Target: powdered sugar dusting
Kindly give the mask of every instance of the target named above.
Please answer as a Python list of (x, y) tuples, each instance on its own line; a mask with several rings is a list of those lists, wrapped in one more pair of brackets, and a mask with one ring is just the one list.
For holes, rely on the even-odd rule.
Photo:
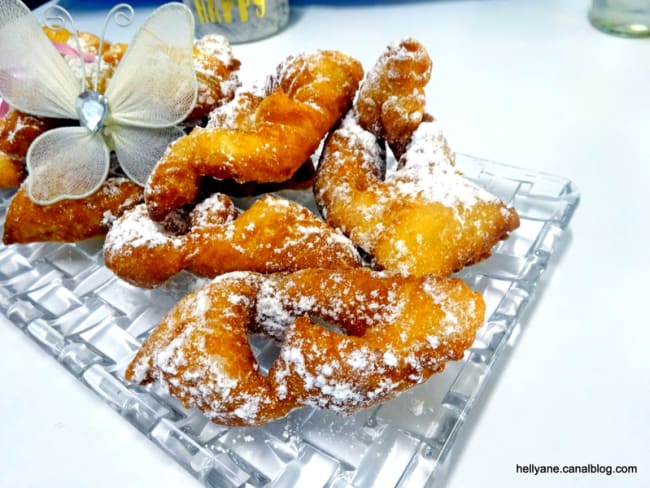
[(234, 58), (231, 47), (226, 37), (216, 34), (208, 34), (197, 40), (194, 45), (194, 65), (197, 81), (197, 102), (194, 115), (205, 115), (215, 107), (219, 106), (232, 99), (237, 89), (241, 84), (237, 75), (240, 62)]
[(191, 227), (196, 228), (203, 228), (212, 226), (221, 225), (234, 221), (239, 214), (239, 212), (235, 207), (231, 199), (223, 194), (215, 193), (197, 204), (192, 211), (190, 215)]
[(440, 203), (446, 207), (455, 208), (459, 206), (470, 207), (480, 201), (487, 202), (498, 202), (497, 198), (485, 190), (472, 183), (455, 170), (453, 155), (447, 144), (440, 125), (437, 121), (422, 122), (415, 131), (405, 153), (401, 158), (397, 170), (387, 173), (386, 182), (394, 184), (396, 191), (403, 196), (421, 198), (427, 201)]
[(32, 120), (35, 122), (37, 121), (31, 117), (30, 118), (18, 116), (14, 125), (7, 133), (5, 138), (6, 142), (12, 144), (16, 139), (18, 134), (25, 129), (32, 128), (32, 127), (37, 128), (39, 126), (35, 123), (27, 123)]
[[(226, 291), (233, 284), (242, 282), (249, 285), (255, 281), (255, 274), (232, 273), (218, 278), (212, 283), (186, 296), (176, 307), (177, 318), (184, 326), (174, 337), (164, 337), (164, 343), (159, 344), (150, 358), (155, 379), (167, 385), (172, 393), (179, 397), (188, 406), (195, 406), (205, 411), (210, 418), (220, 422), (227, 416), (244, 425), (255, 424), (263, 411), (264, 405), (269, 403), (268, 390), (262, 383), (254, 388), (243, 388), (242, 382), (245, 377), (236, 369), (231, 366), (233, 347), (240, 343), (238, 338), (246, 335), (246, 323), (239, 320), (239, 307), (250, 308), (254, 302), (247, 296), (235, 291), (223, 300), (218, 314), (209, 314), (219, 296), (212, 294), (218, 289)], [(215, 349), (209, 342), (225, 331), (220, 340), (224, 349)], [(139, 359), (135, 379), (142, 378), (146, 368), (139, 365), (147, 362)], [(223, 330), (212, 327), (211, 322), (216, 317), (220, 319)]]
[[(166, 326), (175, 333), (164, 336), (148, 358), (136, 358), (133, 368), (135, 379), (152, 377), (162, 382), (187, 405), (198, 407), (216, 422), (253, 425), (270, 415), (282, 415), (298, 405), (312, 405), (346, 413), (386, 400), (405, 388), (423, 381), (445, 361), (456, 354), (450, 344), (469, 333), (470, 340), (482, 317), (470, 317), (474, 306), (469, 302), (455, 302), (451, 297), (457, 285), (432, 277), (415, 279), (362, 269), (342, 271), (320, 269), (266, 276), (248, 272), (237, 272), (221, 275), (183, 299), (172, 312), (176, 321)], [(251, 328), (260, 329), (270, 337), (282, 341), (279, 354), (266, 377), (259, 374), (259, 367), (255, 362), (249, 363), (250, 372), (244, 370), (239, 358), (250, 357), (244, 337)], [(325, 329), (317, 333), (319, 325), (307, 317), (320, 317), (333, 322), (343, 330), (356, 330), (356, 336)], [(439, 323), (427, 324), (425, 317), (443, 317)], [(279, 413), (268, 413), (278, 405), (284, 405)], [(412, 301), (419, 305), (415, 317)]]
[(239, 88), (234, 93), (232, 100), (213, 109), (209, 115), (206, 129), (242, 129), (253, 123), (252, 120), (255, 112), (255, 108), (264, 95), (255, 89), (247, 89)]
[(439, 123), (433, 119), (422, 122), (413, 132), (408, 143), (400, 146), (401, 156), (396, 166), (387, 165), (381, 139), (362, 127), (358, 115), (353, 111), (344, 118), (340, 127), (330, 136), (322, 154), (314, 187), (314, 196), (327, 220), (344, 231), (354, 243), (366, 252), (374, 266), (406, 274), (438, 274), (447, 276), (467, 265), (475, 263), (485, 258), (494, 244), (505, 237), (517, 224), (516, 216), (494, 195), (465, 178), (454, 166), (454, 156), (445, 139)]
[(124, 213), (120, 219), (112, 226), (107, 235), (104, 246), (105, 250), (112, 253), (123, 253), (130, 254), (134, 248), (140, 247), (149, 248), (169, 245), (173, 247), (180, 248), (183, 244), (183, 239), (169, 234), (160, 223), (155, 222), (150, 219), (144, 204), (139, 204), (132, 209)]
[(217, 34), (208, 34), (195, 41), (195, 47), (197, 48), (202, 52), (208, 55), (216, 58), (222, 63), (227, 66), (231, 65), (234, 60), (231, 47), (228, 40), (225, 36)]
[[(372, 160), (377, 160), (382, 159), (384, 155), (379, 145), (376, 137), (373, 133), (362, 128), (359, 124), (358, 116), (354, 111), (350, 111), (343, 119), (340, 128), (336, 131), (345, 138), (351, 141), (354, 145), (358, 145), (362, 148), (363, 152), (368, 154)], [(334, 155), (335, 159), (342, 159), (345, 157), (342, 154)]]

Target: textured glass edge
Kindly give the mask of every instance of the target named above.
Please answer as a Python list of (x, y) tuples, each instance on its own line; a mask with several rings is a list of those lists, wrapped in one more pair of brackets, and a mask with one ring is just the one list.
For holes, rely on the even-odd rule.
[[(287, 451), (287, 461), (274, 480), (257, 471), (241, 447), (235, 453), (232, 446), (250, 436), (245, 430), (228, 429), (212, 425), (200, 414), (183, 415), (181, 406), (163, 400), (165, 393), (130, 387), (120, 378), (130, 353), (138, 346), (126, 337), (119, 337), (122, 327), (128, 329), (140, 319), (140, 310), (129, 311), (117, 328), (114, 317), (107, 315), (103, 323), (100, 319), (85, 331), (82, 326), (67, 337), (60, 331), (60, 324), (41, 319), (37, 301), (49, 293), (51, 284), (64, 281), (65, 275), (47, 261), (47, 255), (55, 253), (47, 243), (0, 248), (0, 252), (13, 254), (8, 260), (0, 255), (0, 262), (9, 262), (13, 272), (26, 262), (41, 261), (38, 273), (29, 271), (26, 264), (20, 280), (0, 280), (0, 307), (8, 319), (22, 330), (116, 411), (207, 486), (291, 486), (286, 483), (316, 466), (327, 487), (374, 486), (378, 479), (362, 477), (363, 459), (356, 467), (339, 460), (316, 439), (297, 438), (296, 433), (302, 426), (319, 421), (320, 414), (305, 410), (294, 413), (287, 420), (265, 429), (264, 434), (273, 433), (269, 441), (281, 443), (270, 455)], [(407, 456), (399, 458), (404, 468), (395, 481), (395, 486), (411, 486), (415, 483), (433, 487), (443, 476), (458, 433), (493, 372), (493, 367), (505, 348), (522, 315), (534, 298), (536, 289), (579, 203), (579, 192), (573, 183), (565, 178), (459, 154), (458, 165), (468, 178), (483, 183), (493, 180), (504, 184), (505, 193), (512, 191), (513, 201), (504, 201), (517, 205), (518, 198), (533, 210), (529, 220), (539, 222), (539, 231), (525, 255), (525, 273), (513, 280), (486, 321), (491, 337), (489, 344), (475, 344), (460, 364), (451, 373), (454, 377), (440, 404), (435, 420), (424, 434), (391, 424), (382, 419), (384, 405), (355, 416), (349, 422), (363, 434), (367, 430), (369, 451), (377, 444), (394, 441)], [(102, 268), (96, 268), (83, 275), (74, 289), (85, 293), (84, 282), (103, 284)], [(48, 301), (52, 310), (67, 310), (75, 297), (59, 293), (55, 300)], [(84, 258), (97, 260), (98, 244), (90, 242), (77, 244)], [(476, 276), (492, 278), (489, 264), (476, 273), (472, 268), (460, 275), (471, 283)], [(116, 340), (125, 356), (114, 362), (105, 360), (101, 348), (110, 348), (114, 353)], [(180, 278), (178, 289), (166, 289), (170, 304), (191, 283)], [(2, 217), (13, 191), (1, 191)], [(86, 303), (99, 316), (104, 304)], [(503, 280), (498, 271), (493, 280)], [(388, 460), (391, 453), (380, 452)]]
[(486, 318), (486, 324), (498, 324), (501, 332), (501, 339), (490, 347), (478, 350), (473, 345), (463, 366), (442, 402), (443, 405), (453, 405), (456, 411), (449, 415), (455, 418), (442, 447), (438, 449), (434, 468), (425, 486), (434, 488), (441, 485), (437, 481), (444, 481), (445, 470), (449, 467), (449, 457), (452, 451), (454, 442), (476, 402), (494, 374), (494, 366), (500, 358), (507, 347), (510, 339), (522, 325), (521, 318), (535, 298), (544, 272), (548, 270), (553, 256), (564, 237), (564, 232), (572, 219), (580, 201), (580, 192), (574, 182), (562, 176), (523, 168), (461, 154), (458, 158), (458, 164), (461, 169), (470, 161), (473, 166), (480, 166), (483, 171), (493, 171), (503, 178), (512, 178), (522, 181), (528, 180), (547, 182), (553, 187), (560, 189), (557, 193), (537, 194), (536, 198), (543, 200), (561, 200), (567, 203), (565, 210), (546, 222), (548, 227), (528, 253), (532, 256), (531, 261), (536, 269), (535, 278), (521, 281), (516, 288), (511, 288), (511, 293), (516, 293), (520, 302), (513, 313), (503, 313), (497, 310), (491, 316)]

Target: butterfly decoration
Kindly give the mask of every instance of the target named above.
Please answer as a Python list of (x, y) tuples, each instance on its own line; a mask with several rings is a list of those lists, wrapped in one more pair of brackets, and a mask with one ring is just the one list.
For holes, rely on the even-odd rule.
[[(94, 86), (87, 86), (86, 75), (78, 77), (45, 34), (30, 10), (20, 0), (0, 0), (0, 96), (13, 108), (32, 115), (78, 121), (79, 125), (57, 127), (42, 134), (33, 141), (26, 155), (27, 175), (26, 190), (32, 200), (40, 204), (50, 204), (66, 198), (80, 199), (94, 193), (105, 180), (110, 168), (110, 152), (114, 151), (121, 168), (130, 179), (143, 186), (152, 170), (170, 143), (183, 133), (177, 126), (192, 110), (197, 96), (197, 84), (193, 62), (194, 19), (190, 10), (181, 3), (167, 3), (156, 9), (145, 21), (133, 38), (102, 95), (96, 89), (101, 61), (102, 43), (96, 60)], [(126, 4), (119, 4), (110, 11), (106, 23), (115, 13), (127, 17), (124, 8), (133, 15), (133, 9)], [(73, 36), (78, 32), (71, 17), (63, 8), (56, 6), (72, 25)]]

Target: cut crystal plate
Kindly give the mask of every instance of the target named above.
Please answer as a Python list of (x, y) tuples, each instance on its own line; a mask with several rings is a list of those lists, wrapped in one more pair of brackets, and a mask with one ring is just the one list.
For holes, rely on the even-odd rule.
[[(462, 271), (459, 276), (483, 295), (487, 305), (486, 321), (463, 360), (449, 363), (444, 372), (382, 405), (348, 417), (310, 408), (298, 409), (285, 418), (257, 428), (228, 428), (214, 424), (198, 411), (186, 409), (157, 386), (143, 388), (129, 384), (122, 377), (127, 364), (151, 330), (180, 297), (203, 281), (182, 273), (157, 290), (140, 290), (116, 278), (103, 264), (101, 238), (75, 244), (41, 243), (26, 245), (0, 246), (0, 309), (5, 316), (104, 401), (205, 485), (219, 488), (308, 486), (312, 487), (347, 488), (437, 486), (448, 466), (458, 432), (485, 386), (524, 313), (535, 299), (535, 291), (545, 271), (556, 264), (554, 257), (580, 199), (575, 184), (564, 178), (461, 155), (457, 164), (467, 177), (518, 209), (522, 225), (506, 241), (499, 243), (490, 259)], [(251, 343), (262, 366), (273, 358), (275, 346), (256, 337)], [(0, 218), (2, 222), (13, 192), (0, 192)]]

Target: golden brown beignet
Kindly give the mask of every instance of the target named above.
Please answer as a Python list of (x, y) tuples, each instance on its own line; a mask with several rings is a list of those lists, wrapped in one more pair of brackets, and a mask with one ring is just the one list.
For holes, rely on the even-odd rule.
[(360, 127), (352, 112), (340, 127), (328, 138), (323, 151), (314, 186), (315, 198), (328, 222), (342, 230), (358, 246), (370, 255), (376, 267), (416, 275), (436, 274), (446, 276), (489, 256), (493, 247), (519, 225), (519, 218), (514, 208), (508, 207), (497, 198), (470, 182), (455, 170), (451, 154), (437, 122), (422, 122), (414, 133), (410, 143), (399, 162), (398, 169), (382, 180), (383, 153), (374, 136)]
[(424, 90), (430, 79), (432, 63), (427, 51), (421, 43), (411, 38), (407, 38), (397, 43), (391, 43), (381, 55), (372, 69), (368, 71), (361, 85), (354, 105), (361, 127), (373, 133), (376, 137), (385, 139), (397, 159), (402, 155), (414, 131), (424, 119), (426, 100)]
[[(199, 408), (214, 422), (227, 425), (258, 425), (283, 416), (293, 409), (307, 404), (344, 413), (351, 413), (389, 399), (442, 370), (448, 360), (460, 359), (473, 341), (485, 313), (481, 295), (470, 290), (462, 281), (429, 276), (420, 278), (373, 272), (365, 267), (345, 270), (310, 269), (286, 274), (263, 275), (249, 272), (227, 273), (187, 295), (174, 307), (144, 343), (126, 370), (126, 379), (138, 383), (162, 382), (185, 406)], [(248, 332), (260, 331), (281, 341), (280, 350), (267, 375), (263, 374), (248, 344)], [(316, 317), (340, 328), (337, 332), (315, 322)]]
[(241, 270), (268, 273), (283, 271), (293, 271), (310, 267), (341, 268), (361, 266), (361, 259), (352, 243), (339, 231), (333, 228), (297, 203), (268, 195), (264, 196), (240, 215), (227, 195), (215, 194), (197, 206), (190, 214), (191, 223), (187, 232), (176, 234), (165, 229), (164, 225), (151, 220), (142, 204), (116, 221), (106, 236), (104, 254), (106, 266), (125, 281), (140, 287), (155, 287), (184, 269), (203, 277), (213, 277), (226, 272)]
[(5, 218), (3, 240), (4, 244), (24, 243), (48, 241), (74, 242), (105, 234), (114, 219), (143, 200), (142, 188), (126, 178), (114, 177), (108, 179), (93, 195), (80, 200), (64, 200), (45, 206), (34, 203), (27, 195), (24, 187), (19, 188), (11, 201)]
[(362, 76), (362, 69), (358, 61), (338, 51), (319, 51), (314, 53), (290, 58), (280, 65), (276, 74), (267, 82), (267, 92), (261, 95), (245, 92), (220, 110), (229, 113), (227, 117), (213, 117), (217, 122), (206, 128), (195, 128), (190, 134), (175, 141), (155, 167), (145, 190), (147, 207), (152, 220), (161, 221), (172, 211), (194, 202), (198, 196), (203, 175), (221, 179), (233, 179), (239, 183), (252, 182), (280, 182), (288, 180), (310, 157), (318, 147), (323, 137), (341, 117), (350, 106)]

